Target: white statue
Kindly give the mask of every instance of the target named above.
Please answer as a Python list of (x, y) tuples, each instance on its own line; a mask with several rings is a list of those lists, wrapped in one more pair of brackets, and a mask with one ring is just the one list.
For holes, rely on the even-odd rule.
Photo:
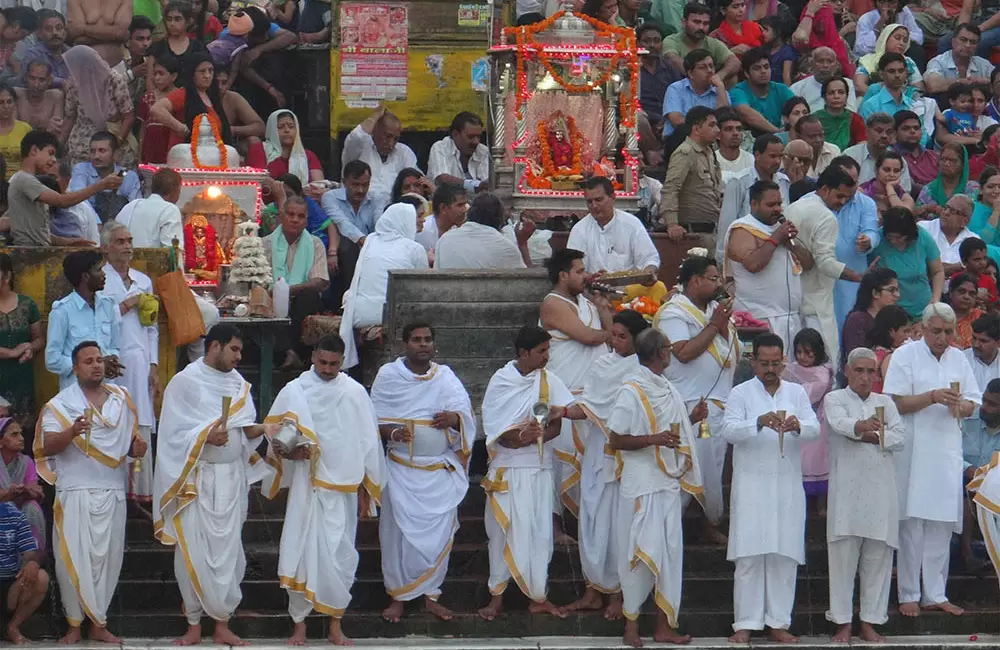
[[(173, 146), (168, 152), (167, 166), (173, 168), (222, 169), (234, 169), (240, 167), (240, 157), (235, 148), (216, 141), (213, 131), (213, 119), (206, 113), (200, 115), (195, 118), (196, 127), (192, 136), (193, 149), (190, 143), (184, 143)], [(219, 128), (217, 121), (215, 127)]]

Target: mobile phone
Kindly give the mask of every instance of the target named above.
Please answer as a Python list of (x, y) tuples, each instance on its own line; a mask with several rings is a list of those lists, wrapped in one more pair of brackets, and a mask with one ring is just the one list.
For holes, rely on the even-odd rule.
[(127, 174), (127, 170), (123, 169), (119, 171), (118, 170), (117, 174), (119, 177), (124, 178), (126, 175)]

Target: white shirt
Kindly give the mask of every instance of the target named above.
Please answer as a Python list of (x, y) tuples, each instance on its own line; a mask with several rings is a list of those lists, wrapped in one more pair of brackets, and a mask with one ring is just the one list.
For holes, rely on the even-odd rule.
[[(790, 88), (796, 95), (802, 97), (809, 105), (811, 114), (825, 108), (825, 102), (822, 96), (822, 84), (816, 80), (814, 76), (810, 76), (792, 84)], [(852, 79), (847, 79), (849, 89), (846, 107), (848, 110), (856, 111), (859, 104)]]
[(459, 227), (450, 229), (438, 239), (435, 249), (435, 269), (521, 269), (526, 267), (517, 245), (513, 243), (502, 233), (493, 227), (473, 222), (467, 222)]
[(468, 161), (468, 173), (463, 169), (460, 157), (460, 153), (450, 135), (434, 144), (431, 148), (428, 161), (427, 175), (432, 181), (442, 174), (447, 174), (464, 180), (467, 190), (474, 191), (480, 182), (488, 181), (490, 160), (488, 148), (484, 144), (480, 143)]
[(73, 215), (77, 220), (80, 225), (83, 238), (88, 240), (99, 246), (100, 244), (100, 218), (89, 202), (85, 201), (65, 209), (66, 212)]
[[(957, 64), (954, 59), (953, 52), (950, 50), (944, 53), (934, 57), (928, 62), (924, 76), (936, 75), (948, 80), (956, 80), (960, 78)], [(973, 55), (970, 59), (965, 77), (977, 77), (989, 79), (994, 67), (990, 61), (982, 57)]]
[(721, 179), (723, 187), (731, 179), (741, 175), (750, 169), (754, 167), (754, 158), (751, 153), (743, 149), (739, 149), (739, 154), (736, 160), (731, 161), (723, 156), (719, 150), (715, 150), (715, 156), (720, 168), (721, 174)]
[(168, 248), (172, 246), (172, 240), (176, 238), (181, 249), (184, 245), (182, 218), (180, 209), (174, 204), (168, 202), (159, 195), (154, 193), (147, 198), (134, 200), (123, 207), (115, 220), (125, 225), (133, 236), (133, 246), (137, 248)]
[[(858, 181), (859, 185), (876, 177), (875, 163), (876, 158), (871, 155), (866, 141), (847, 148), (842, 153), (849, 156), (859, 163), (860, 167), (860, 171)], [(904, 159), (902, 173), (900, 177), (900, 184), (908, 193), (912, 188), (912, 182), (907, 163)]]
[(592, 273), (602, 270), (613, 272), (631, 270), (641, 270), (649, 266), (660, 267), (660, 257), (650, 236), (640, 220), (633, 215), (616, 209), (613, 218), (602, 228), (590, 213), (572, 227), (567, 243), (567, 248), (579, 250), (585, 253), (584, 262), (587, 273)]
[[(750, 213), (749, 189), (759, 178), (759, 174), (755, 166), (751, 166), (749, 170), (740, 175), (733, 178), (723, 188), (723, 199), (718, 228), (717, 232), (724, 233), (722, 237), (717, 237), (716, 260), (721, 262), (725, 257), (725, 234), (732, 223), (736, 220)], [(779, 187), (784, 208), (790, 204), (790, 180), (785, 173), (779, 171), (775, 173), (772, 179)]]
[[(740, 353), (739, 343), (733, 337), (719, 353), (731, 361), (728, 368), (722, 367), (708, 350), (687, 363), (682, 363), (674, 355), (664, 374), (675, 386), (688, 404), (706, 397), (725, 401), (728, 397), (733, 385), (734, 376)], [(662, 310), (653, 324), (664, 333), (672, 344), (682, 341), (690, 341), (700, 334), (705, 326), (697, 325), (693, 320), (678, 317), (671, 312)], [(718, 303), (713, 301), (702, 315), (706, 323), (710, 320)]]
[(393, 185), (400, 171), (406, 168), (417, 168), (417, 159), (413, 151), (405, 144), (397, 143), (384, 161), (377, 150), (371, 134), (367, 133), (359, 123), (347, 136), (344, 143), (342, 155), (342, 164), (346, 165), (349, 161), (360, 160), (368, 164), (371, 169), (371, 178), (370, 191), (382, 196), (387, 200), (391, 195)]
[(996, 355), (991, 363), (987, 364), (983, 363), (975, 354), (975, 352), (971, 347), (962, 351), (968, 362), (976, 378), (980, 392), (985, 392), (987, 386), (992, 379), (1000, 378), (1000, 352)]
[(918, 226), (922, 227), (930, 234), (938, 248), (940, 255), (941, 262), (948, 264), (957, 264), (961, 263), (961, 258), (959, 252), (960, 245), (966, 239), (977, 236), (970, 230), (966, 227), (958, 235), (953, 242), (949, 243), (941, 228), (939, 219), (936, 218), (931, 220), (919, 221)]

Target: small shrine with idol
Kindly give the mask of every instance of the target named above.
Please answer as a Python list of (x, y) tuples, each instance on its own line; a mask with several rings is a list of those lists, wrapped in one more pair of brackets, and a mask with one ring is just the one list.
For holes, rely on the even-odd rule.
[(494, 182), (498, 195), (515, 209), (565, 214), (587, 213), (580, 182), (596, 174), (610, 178), (614, 184), (620, 209), (631, 210), (637, 206), (639, 156), (636, 117), (638, 107), (639, 63), (635, 32), (572, 11), (572, 2), (541, 23), (503, 29), (500, 43), (490, 49), (492, 76), (490, 121)]

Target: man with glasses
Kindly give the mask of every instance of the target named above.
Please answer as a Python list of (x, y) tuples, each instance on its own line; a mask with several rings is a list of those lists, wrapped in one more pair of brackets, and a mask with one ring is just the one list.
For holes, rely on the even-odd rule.
[(960, 252), (961, 243), (967, 239), (976, 236), (968, 227), (974, 207), (972, 200), (964, 194), (956, 194), (949, 199), (943, 209), (940, 217), (935, 219), (919, 221), (918, 226), (925, 229), (932, 237), (940, 253), (942, 263), (944, 267), (945, 277), (949, 277), (963, 269)]
[(686, 113), (695, 106), (702, 106), (712, 109), (730, 105), (730, 97), (720, 76), (716, 74), (711, 52), (703, 49), (694, 49), (685, 56), (683, 62), (686, 78), (671, 84), (665, 94), (663, 104), (663, 135), (664, 139), (671, 135), (676, 129), (684, 124)]
[[(844, 150), (843, 154), (852, 157), (860, 166), (858, 182), (864, 183), (876, 177), (875, 163), (878, 157), (892, 145), (895, 139), (895, 134), (893, 118), (889, 114), (882, 112), (874, 112), (866, 119), (867, 135), (866, 142), (854, 145)], [(904, 160), (900, 181), (900, 187), (909, 192), (912, 187), (912, 182), (907, 165)]]
[(813, 154), (811, 146), (805, 140), (792, 140), (784, 148), (782, 156), (780, 172), (786, 176), (789, 181), (788, 198), (790, 202), (796, 201), (803, 196), (815, 190), (816, 186), (816, 179), (806, 174), (813, 164)]
[(979, 83), (988, 84), (990, 75), (994, 67), (989, 60), (975, 54), (981, 38), (980, 28), (970, 23), (961, 23), (951, 39), (951, 49), (931, 59), (928, 64), (924, 77), (925, 90), (928, 95), (945, 94), (955, 81), (962, 80), (968, 83)]

